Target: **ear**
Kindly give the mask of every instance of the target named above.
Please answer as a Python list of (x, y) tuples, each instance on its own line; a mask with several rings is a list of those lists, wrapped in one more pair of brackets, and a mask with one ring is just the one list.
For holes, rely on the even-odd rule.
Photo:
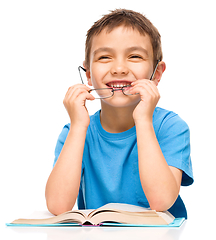
[(87, 80), (89, 86), (92, 86), (91, 76), (90, 71), (85, 65), (85, 61), (83, 62), (83, 66), (86, 70), (86, 74)]
[(155, 71), (154, 81), (156, 85), (157, 86), (160, 81), (162, 77), (163, 72), (166, 70), (166, 66), (165, 62), (161, 61), (162, 62), (159, 62), (156, 72)]

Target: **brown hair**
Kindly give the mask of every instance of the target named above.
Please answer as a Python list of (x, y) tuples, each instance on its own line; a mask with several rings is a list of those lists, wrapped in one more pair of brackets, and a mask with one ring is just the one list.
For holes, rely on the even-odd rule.
[(143, 15), (137, 12), (131, 10), (121, 9), (116, 9), (118, 10), (111, 11), (111, 13), (103, 16), (103, 17), (96, 22), (94, 24), (88, 31), (87, 34), (85, 49), (85, 66), (88, 70), (90, 67), (90, 54), (92, 42), (93, 37), (96, 36), (101, 33), (102, 30), (107, 29), (107, 33), (109, 33), (115, 28), (123, 25), (124, 26), (129, 28), (130, 27), (134, 30), (138, 30), (141, 35), (143, 35), (148, 34), (151, 40), (152, 46), (153, 48), (154, 66), (156, 65), (158, 60), (160, 60), (161, 61), (163, 57), (161, 45), (161, 37), (156, 27)]

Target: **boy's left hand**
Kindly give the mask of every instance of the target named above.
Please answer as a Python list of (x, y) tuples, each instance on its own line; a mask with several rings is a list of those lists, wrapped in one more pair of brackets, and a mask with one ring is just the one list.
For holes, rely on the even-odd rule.
[(134, 110), (133, 115), (133, 116), (135, 123), (139, 122), (140, 121), (148, 121), (152, 122), (153, 113), (156, 106), (160, 98), (160, 95), (157, 87), (157, 83), (154, 81), (153, 81), (145, 79), (141, 80), (138, 80), (132, 83), (132, 87), (130, 91), (132, 94), (139, 93), (140, 97), (140, 101)]

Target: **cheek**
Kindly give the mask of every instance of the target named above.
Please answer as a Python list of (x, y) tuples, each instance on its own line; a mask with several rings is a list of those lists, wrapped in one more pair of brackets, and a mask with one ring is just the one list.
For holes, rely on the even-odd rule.
[(104, 87), (103, 83), (108, 73), (109, 72), (105, 66), (93, 66), (91, 69), (91, 77), (92, 83), (94, 88), (99, 88)]
[(135, 64), (137, 65), (133, 66), (133, 69), (131, 66), (131, 69), (133, 73), (137, 80), (146, 79), (150, 79), (151, 75), (153, 70), (152, 71), (152, 66), (151, 66), (148, 64)]

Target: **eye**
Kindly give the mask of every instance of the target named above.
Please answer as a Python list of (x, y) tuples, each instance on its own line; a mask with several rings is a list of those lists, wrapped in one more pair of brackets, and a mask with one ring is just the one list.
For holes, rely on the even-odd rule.
[(107, 56), (102, 56), (98, 58), (100, 59), (98, 60), (109, 59), (111, 58)]
[(103, 56), (99, 56), (97, 61), (101, 62), (102, 63), (106, 63), (111, 61), (112, 59), (112, 57), (107, 55), (101, 55)]
[(129, 57), (132, 59), (143, 59), (143, 57), (139, 55), (133, 55)]

